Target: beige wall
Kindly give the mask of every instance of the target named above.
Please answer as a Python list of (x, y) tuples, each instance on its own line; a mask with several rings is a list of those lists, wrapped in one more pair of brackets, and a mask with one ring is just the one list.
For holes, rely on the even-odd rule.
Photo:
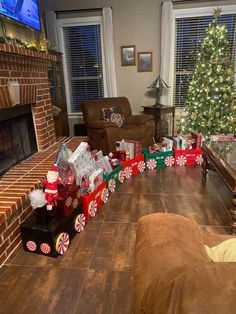
[[(156, 101), (152, 98), (149, 98), (145, 95), (148, 90), (147, 87), (159, 73), (160, 61), (160, 22), (161, 0), (113, 0), (109, 1), (103, 0), (68, 0), (64, 1), (54, 0), (40, 0), (42, 10), (68, 10), (88, 8), (100, 8), (106, 6), (111, 6), (113, 13), (115, 58), (117, 77), (118, 95), (128, 97), (131, 103), (134, 113), (140, 112), (142, 105), (152, 104)], [(153, 51), (153, 72), (138, 72), (136, 66), (121, 67), (120, 45), (136, 45), (136, 52), (149, 51)]]

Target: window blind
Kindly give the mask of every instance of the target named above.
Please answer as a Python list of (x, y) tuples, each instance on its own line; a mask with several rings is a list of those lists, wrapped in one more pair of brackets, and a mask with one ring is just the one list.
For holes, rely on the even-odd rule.
[(63, 32), (65, 52), (66, 68), (67, 85), (69, 89), (69, 101), (68, 108), (69, 114), (75, 114), (81, 112), (80, 105), (82, 100), (98, 98), (103, 97), (103, 82), (102, 59), (101, 47), (100, 24), (94, 25), (85, 25), (64, 27)]
[[(176, 18), (175, 35), (174, 80), (174, 106), (184, 106), (187, 97), (189, 81), (191, 80), (196, 61), (197, 61), (197, 56), (204, 38), (206, 29), (213, 20), (213, 16), (203, 16), (199, 17), (194, 17)], [(236, 14), (229, 14), (227, 15), (223, 15), (217, 19), (219, 22), (226, 25), (228, 30), (228, 37), (230, 48), (231, 59), (234, 64), (234, 70), (236, 67)]]

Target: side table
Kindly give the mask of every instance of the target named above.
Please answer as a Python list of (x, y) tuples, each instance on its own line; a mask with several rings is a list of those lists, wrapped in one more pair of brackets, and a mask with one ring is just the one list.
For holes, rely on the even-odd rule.
[(151, 114), (154, 116), (155, 122), (155, 136), (157, 141), (159, 140), (161, 136), (168, 135), (170, 134), (162, 134), (161, 129), (161, 119), (163, 115), (168, 114), (172, 114), (171, 133), (169, 129), (169, 133), (173, 136), (174, 130), (175, 112), (175, 106), (153, 105), (155, 106), (142, 106), (144, 110), (144, 113)]

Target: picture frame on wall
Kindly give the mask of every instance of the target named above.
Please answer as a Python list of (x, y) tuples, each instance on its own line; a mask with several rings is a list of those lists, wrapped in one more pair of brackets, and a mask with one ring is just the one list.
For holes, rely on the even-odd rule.
[(136, 50), (135, 45), (131, 45), (127, 46), (121, 46), (121, 62), (122, 66), (132, 66), (136, 65)]
[(138, 55), (138, 72), (151, 72), (152, 70), (152, 52), (139, 52)]

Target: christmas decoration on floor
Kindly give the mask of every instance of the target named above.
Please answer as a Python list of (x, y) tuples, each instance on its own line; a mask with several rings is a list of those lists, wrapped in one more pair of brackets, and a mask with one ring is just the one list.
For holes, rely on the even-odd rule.
[(220, 14), (220, 9), (216, 9), (214, 12), (215, 19), (209, 26), (206, 31), (206, 36), (202, 42), (201, 49), (198, 55), (198, 60), (196, 64), (192, 80), (190, 84), (186, 103), (185, 116), (181, 121), (183, 134), (187, 134), (194, 130), (202, 134), (207, 139), (210, 135), (225, 134), (235, 134), (236, 130), (236, 115), (235, 92), (233, 74), (233, 65), (230, 59), (230, 54), (229, 43), (227, 37), (227, 27), (218, 22), (218, 17)]

